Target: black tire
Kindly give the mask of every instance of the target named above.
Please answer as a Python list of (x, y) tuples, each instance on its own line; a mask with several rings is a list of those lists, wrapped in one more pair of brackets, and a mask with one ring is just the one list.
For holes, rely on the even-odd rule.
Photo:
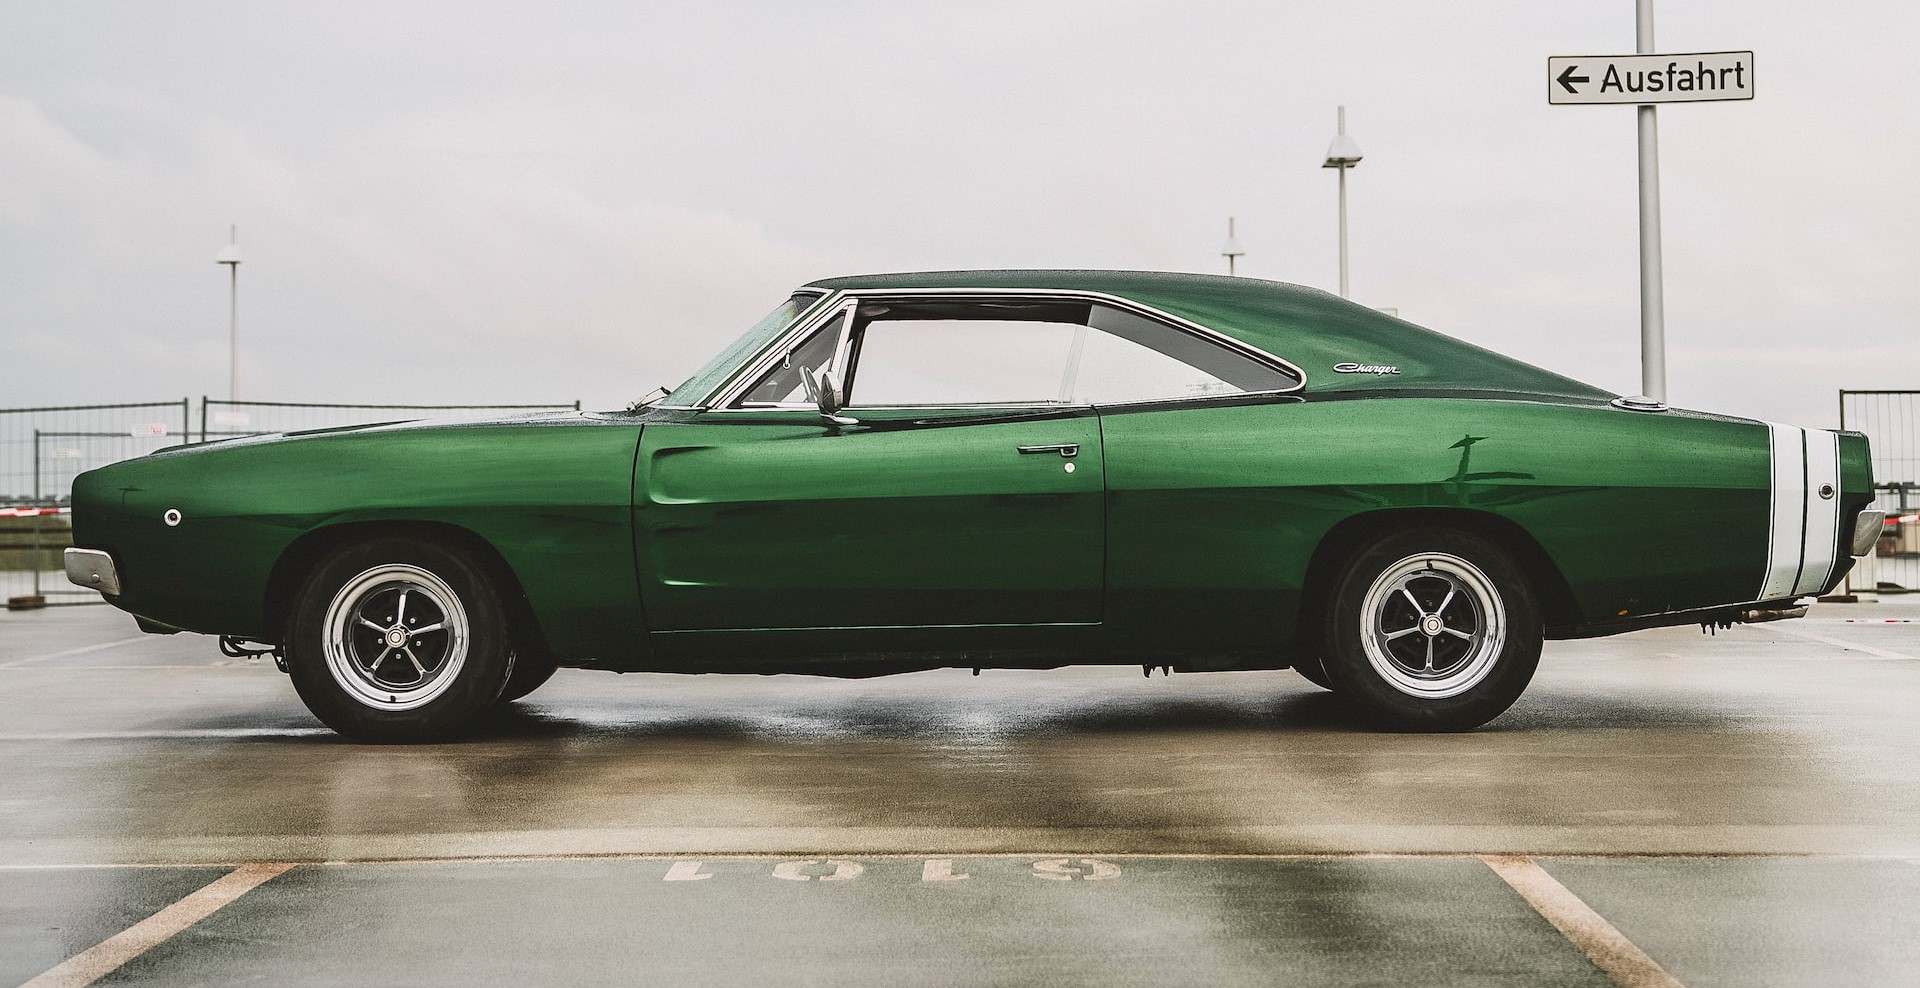
[(1323, 689), (1332, 690), (1333, 686), (1323, 667), (1320, 659), (1316, 655), (1298, 658), (1293, 665), (1294, 670), (1311, 683)]
[(285, 648), (291, 680), (305, 704), (327, 727), (355, 740), (384, 743), (445, 741), (460, 736), (501, 695), (510, 671), (511, 645), (503, 609), (481, 567), (462, 552), (426, 540), (384, 537), (336, 549), (312, 571), (295, 601)]
[(549, 680), (557, 670), (557, 665), (550, 659), (532, 658), (524, 654), (517, 654), (514, 659), (512, 670), (496, 702), (502, 704), (513, 702), (527, 696)]
[(1541, 613), (1523, 569), (1509, 553), (1485, 538), (1465, 532), (1435, 528), (1393, 532), (1366, 545), (1352, 557), (1335, 586), (1324, 629), (1323, 665), (1334, 690), (1381, 726), (1406, 731), (1462, 731), (1483, 725), (1510, 707), (1530, 682), (1539, 661), (1543, 636)]

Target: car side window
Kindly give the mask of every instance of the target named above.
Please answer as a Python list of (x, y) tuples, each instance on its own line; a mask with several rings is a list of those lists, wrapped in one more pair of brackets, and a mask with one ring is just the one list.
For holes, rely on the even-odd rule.
[(855, 325), (858, 342), (848, 384), (849, 407), (1056, 404), (1064, 402), (1063, 375), (1078, 335), (1086, 331), (1087, 304), (1049, 301), (885, 301), (862, 304)]
[(1090, 332), (1068, 373), (1067, 396), (1076, 404), (1110, 404), (1228, 394), (1289, 390), (1301, 383), (1296, 376), (1268, 362), (1132, 312), (1104, 305), (1093, 305), (1089, 317)]
[(1103, 304), (1052, 300), (883, 300), (862, 302), (853, 329), (855, 336), (846, 388), (848, 407), (992, 405), (1107, 404), (1291, 389), (1299, 379), (1268, 362), (1136, 313)]

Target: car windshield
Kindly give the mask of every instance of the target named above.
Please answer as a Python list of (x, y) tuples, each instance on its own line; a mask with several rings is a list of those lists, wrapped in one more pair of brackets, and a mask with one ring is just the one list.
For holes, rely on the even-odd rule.
[(722, 351), (673, 391), (670, 405), (697, 405), (720, 386), (738, 366), (771, 342), (802, 313), (821, 297), (820, 292), (798, 292), (765, 316), (733, 343)]

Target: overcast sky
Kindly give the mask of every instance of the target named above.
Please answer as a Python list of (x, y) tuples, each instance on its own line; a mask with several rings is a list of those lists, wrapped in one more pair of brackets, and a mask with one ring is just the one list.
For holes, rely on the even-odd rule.
[[(1245, 274), (1332, 288), (1336, 279), (1335, 176), (1319, 168), (1340, 103), (1367, 158), (1352, 175), (1352, 285), (1356, 300), (1619, 392), (1639, 391), (1634, 110), (1545, 104), (1547, 56), (1632, 51), (1630, 0), (1286, 3), (476, 3), (456, 3), (13, 3), (0, 8), (0, 406), (222, 396), (227, 370), (227, 278), (212, 260), (234, 222), (241, 232), (242, 397), (313, 401), (536, 402), (579, 398), (602, 408), (683, 377), (803, 280), (861, 272), (978, 267), (1086, 267), (1218, 271), (1226, 216), (1238, 216)], [(1756, 50), (1757, 100), (1660, 110), (1671, 399), (1677, 404), (1814, 425), (1833, 425), (1836, 387), (1920, 387), (1920, 185), (1911, 45), (1920, 34), (1920, 3), (1659, 0), (1661, 51)]]

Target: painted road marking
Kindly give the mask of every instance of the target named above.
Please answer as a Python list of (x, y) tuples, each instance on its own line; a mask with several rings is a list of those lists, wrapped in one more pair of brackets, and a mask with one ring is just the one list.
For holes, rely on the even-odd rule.
[(141, 635), (119, 640), (16, 660), (0, 664), (0, 669), (10, 669), (35, 663), (101, 651), (147, 640), (148, 636)]
[(1482, 860), (1620, 988), (1685, 988), (1682, 984), (1607, 921), (1541, 867), (1530, 856), (1481, 856)]
[(1783, 623), (1769, 623), (1775, 625), (1772, 629), (1807, 640), (1839, 648), (1863, 653), (1883, 658), (1909, 660), (1915, 660), (1914, 656), (1895, 651), (1843, 641), (1787, 626)]
[(816, 880), (815, 876), (806, 873), (806, 868), (824, 865), (833, 867), (832, 873), (816, 877), (820, 881), (845, 881), (857, 878), (865, 871), (864, 866), (855, 862), (841, 859), (807, 859), (781, 862), (774, 866), (771, 877), (794, 881)]
[[(261, 663), (239, 660), (223, 660), (184, 664), (164, 664), (158, 663), (89, 665), (73, 671), (94, 672), (132, 672), (156, 670), (205, 670), (209, 669), (256, 666), (264, 667)], [(17, 671), (33, 672), (44, 671), (36, 669), (26, 669)], [(5, 667), (0, 667), (0, 671), (4, 671)]]
[(1075, 879), (1090, 881), (1109, 879), (1120, 875), (1120, 869), (1111, 863), (1090, 859), (1059, 858), (1035, 862), (1032, 866), (1034, 877), (1053, 880), (1071, 881)]
[(296, 866), (290, 863), (256, 863), (242, 866), (168, 906), (144, 920), (26, 982), (21, 988), (84, 988), (174, 935), (192, 926), (267, 881)]
[(701, 872), (704, 861), (690, 861), (683, 860), (673, 862), (662, 881), (698, 881), (712, 878), (714, 874)]
[(13, 742), (120, 740), (242, 739), (246, 738), (295, 737), (329, 735), (335, 732), (323, 727), (287, 727), (283, 728), (238, 728), (162, 729), (138, 731), (54, 732), (44, 733), (0, 734), (0, 743)]
[(956, 881), (968, 879), (970, 875), (963, 873), (955, 873), (953, 869), (954, 859), (929, 859), (923, 863), (922, 882), (933, 882)]

